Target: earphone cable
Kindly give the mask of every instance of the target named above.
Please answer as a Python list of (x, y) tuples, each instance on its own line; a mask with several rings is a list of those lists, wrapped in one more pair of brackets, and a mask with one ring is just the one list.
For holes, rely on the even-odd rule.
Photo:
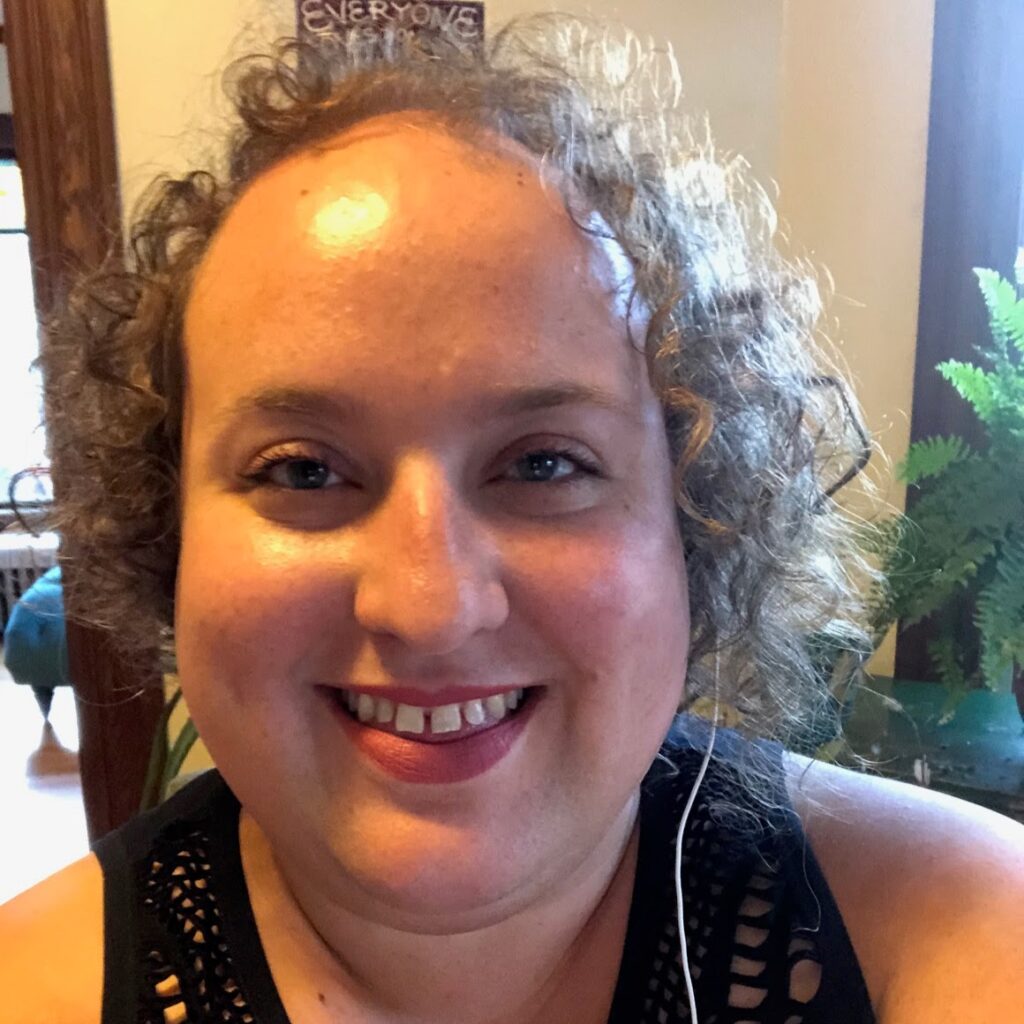
[(686, 826), (696, 800), (697, 795), (708, 768), (715, 741), (719, 714), (718, 685), (718, 675), (719, 659), (716, 651), (715, 662), (715, 696), (714, 713), (709, 740), (698, 774), (684, 810), (676, 835), (674, 872), (676, 895), (677, 917), (682, 967), (689, 1005), (691, 1024), (699, 1024), (698, 1019), (694, 986), (689, 964), (684, 911), (684, 901), (682, 883), (682, 856), (683, 842)]

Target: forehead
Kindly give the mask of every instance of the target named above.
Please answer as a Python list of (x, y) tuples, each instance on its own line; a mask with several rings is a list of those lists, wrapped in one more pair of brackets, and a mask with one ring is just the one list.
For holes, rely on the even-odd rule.
[[(498, 376), (530, 350), (537, 359), (563, 363), (561, 374), (591, 355), (598, 335), (617, 373), (631, 363), (622, 315), (631, 280), (621, 250), (582, 231), (568, 211), (558, 182), (544, 176), (536, 160), (508, 141), (485, 138), (477, 142), (454, 136), (419, 115), (388, 115), (281, 163), (255, 181), (232, 209), (201, 266), (186, 317), (186, 352), (191, 386), (197, 372), (223, 358), (235, 360), (235, 376), (255, 369), (258, 360), (289, 364), (295, 375), (314, 368), (343, 367), (351, 374), (407, 369), (410, 356), (418, 357), (420, 371), (478, 367), (484, 355)], [(243, 350), (251, 358), (241, 367), (236, 359)], [(508, 352), (510, 334), (519, 348)], [(622, 342), (610, 347), (609, 334)]]

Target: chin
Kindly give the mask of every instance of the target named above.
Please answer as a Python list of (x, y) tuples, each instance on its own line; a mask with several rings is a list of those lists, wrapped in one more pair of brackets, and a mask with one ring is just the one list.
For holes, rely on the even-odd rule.
[(507, 842), (489, 846), (470, 833), (420, 821), (419, 836), (397, 829), (384, 840), (379, 832), (372, 851), (354, 848), (349, 840), (338, 844), (332, 855), (335, 871), (361, 912), (372, 909), (376, 918), (386, 914), (391, 925), (423, 934), (468, 932), (495, 923), (535, 899), (535, 882), (525, 864), (516, 855), (516, 849)]
[(453, 935), (477, 931), (498, 924), (529, 904), (530, 900), (523, 887), (515, 887), (513, 892), (504, 894), (481, 887), (471, 885), (461, 886), (457, 883), (434, 889), (427, 897), (422, 890), (417, 892), (397, 891), (390, 887), (374, 894), (376, 917), (382, 923), (410, 933), (428, 935)]

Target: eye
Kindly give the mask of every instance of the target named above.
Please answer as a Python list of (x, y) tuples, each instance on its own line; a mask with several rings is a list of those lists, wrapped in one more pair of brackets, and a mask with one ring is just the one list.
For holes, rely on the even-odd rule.
[(531, 483), (555, 483), (568, 482), (582, 476), (598, 476), (598, 467), (577, 453), (568, 450), (548, 449), (540, 449), (527, 452), (517, 458), (510, 469), (509, 474), (515, 473), (522, 482)]
[(344, 481), (324, 460), (300, 453), (292, 454), (271, 451), (258, 457), (254, 468), (245, 474), (246, 479), (255, 485), (267, 485), (288, 491), (314, 491), (336, 486)]

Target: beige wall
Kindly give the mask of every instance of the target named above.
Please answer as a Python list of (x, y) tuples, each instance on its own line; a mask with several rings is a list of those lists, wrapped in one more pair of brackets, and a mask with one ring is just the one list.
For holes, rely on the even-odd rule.
[(294, 5), (283, 0), (106, 0), (119, 162), (125, 208), (130, 211), (141, 191), (158, 172), (178, 172), (208, 162), (217, 152), (218, 129), (227, 114), (220, 86), (221, 72), (232, 55), (265, 46), (267, 41), (294, 30)]
[[(787, 0), (784, 22), (778, 147), (779, 209), (797, 248), (828, 269), (836, 284), (827, 331), (836, 339), (853, 375), (867, 423), (891, 463), (899, 462), (908, 444), (917, 328), (934, 0)], [(883, 459), (878, 459), (871, 474), (884, 498), (901, 509), (905, 495)], [(891, 636), (872, 664), (877, 672), (891, 674), (895, 641)], [(866, 507), (854, 497), (853, 508)]]
[[(217, 126), (225, 115), (218, 74), (230, 58), (295, 30), (293, 0), (171, 0), (106, 0), (120, 163), (126, 210), (131, 209), (141, 191), (158, 172), (182, 170), (213, 155)], [(779, 67), (784, 0), (678, 0), (670, 5), (661, 0), (590, 0), (562, 0), (561, 9), (624, 20), (637, 31), (671, 43), (683, 67), (686, 101), (693, 109), (709, 112), (718, 144), (726, 151), (743, 153), (763, 181), (775, 177), (777, 160)], [(488, 0), (487, 11), (491, 26), (544, 6), (527, 0)]]
[[(827, 325), (849, 360), (871, 428), (889, 454), (899, 459), (907, 445), (919, 286), (931, 60), (933, 0), (788, 0), (786, 5), (779, 120), (779, 209), (796, 247), (827, 268), (835, 280), (834, 322)], [(885, 496), (901, 505), (902, 491), (892, 487)]]
[[(857, 384), (868, 422), (892, 462), (899, 460), (907, 444), (911, 399), (923, 205), (933, 0), (589, 0), (562, 0), (565, 10), (622, 18), (639, 31), (670, 42), (681, 60), (687, 104), (708, 113), (721, 150), (744, 153), (757, 177), (770, 188), (778, 181), (780, 209), (796, 250), (828, 269), (837, 283), (826, 331), (839, 342)], [(158, 170), (178, 171), (209, 159), (226, 110), (219, 96), (219, 72), (228, 58), (294, 28), (294, 3), (284, 0), (107, 0), (119, 154), (126, 207)], [(529, 0), (488, 0), (490, 25), (541, 6)], [(902, 505), (902, 493), (882, 471), (880, 489), (892, 504)], [(890, 650), (876, 663), (881, 671), (892, 665)]]
[[(568, 12), (607, 18), (623, 22), (643, 36), (670, 43), (682, 68), (685, 104), (695, 112), (708, 112), (717, 144), (724, 151), (743, 154), (760, 180), (768, 181), (776, 175), (778, 132), (778, 88), (785, 0), (560, 0), (551, 5)], [(508, 18), (542, 9), (545, 5), (534, 0), (488, 0), (487, 11), (491, 24), (497, 25)]]

